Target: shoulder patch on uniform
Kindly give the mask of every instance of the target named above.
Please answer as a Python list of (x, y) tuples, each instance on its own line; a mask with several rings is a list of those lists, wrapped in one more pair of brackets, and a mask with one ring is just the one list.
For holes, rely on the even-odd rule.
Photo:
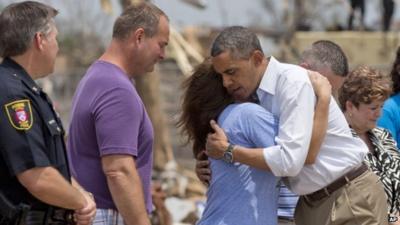
[(8, 117), (9, 121), (14, 128), (18, 130), (29, 130), (32, 126), (33, 122), (32, 111), (30, 101), (26, 99), (27, 100), (20, 100), (14, 101), (5, 105), (6, 112)]

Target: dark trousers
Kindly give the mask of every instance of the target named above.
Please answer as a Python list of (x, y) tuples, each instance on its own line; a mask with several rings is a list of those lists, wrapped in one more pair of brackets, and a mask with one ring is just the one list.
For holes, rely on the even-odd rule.
[(29, 212), (25, 212), (27, 213), (22, 216), (19, 216), (13, 219), (6, 219), (2, 217), (1, 217), (0, 221), (0, 225), (41, 225), (45, 224), (44, 218), (42, 214), (33, 213)]
[(350, 0), (351, 7), (352, 9), (350, 13), (350, 15), (348, 21), (348, 29), (351, 30), (353, 29), (353, 25), (354, 13), (357, 8), (359, 8), (361, 13), (361, 24), (363, 27), (364, 23), (364, 19), (365, 5), (364, 0)]
[(393, 0), (382, 0), (383, 6), (383, 31), (388, 31), (390, 27), (391, 23), (391, 21), (394, 11), (394, 7), (395, 5)]
[(21, 225), (41, 225), (45, 224), (44, 217), (42, 213), (30, 212), (28, 212), (25, 220)]
[(26, 215), (25, 219), (23, 219), (19, 225), (72, 225), (76, 224), (72, 221), (72, 219), (73, 218), (69, 219), (64, 218), (64, 215), (55, 215), (54, 213), (51, 215), (47, 214), (50, 212), (34, 211), (28, 211)]

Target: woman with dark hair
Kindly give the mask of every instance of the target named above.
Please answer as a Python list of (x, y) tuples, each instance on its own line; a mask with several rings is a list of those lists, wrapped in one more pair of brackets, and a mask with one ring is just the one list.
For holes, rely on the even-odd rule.
[[(274, 138), (277, 134), (278, 122), (271, 113), (255, 103), (235, 103), (222, 84), (222, 78), (213, 70), (210, 61), (206, 60), (184, 83), (184, 90), (183, 111), (179, 123), (183, 133), (188, 137), (188, 141), (192, 141), (195, 157), (205, 147), (207, 134), (212, 132), (209, 120), (217, 120), (220, 126), (224, 128), (232, 144), (238, 144), (249, 147), (264, 146), (274, 146)], [(228, 152), (222, 160), (210, 159), (210, 167), (213, 173), (207, 193), (207, 203), (203, 214), (197, 225), (235, 224), (247, 225), (277, 225), (277, 201), (279, 192), (278, 179), (272, 173), (239, 163), (232, 163)]]
[(392, 69), (390, 74), (392, 81), (393, 85), (393, 89), (392, 96), (386, 100), (383, 107), (382, 114), (378, 121), (378, 126), (385, 128), (390, 132), (394, 139), (397, 143), (397, 147), (400, 148), (400, 47), (398, 47), (395, 61), (394, 61)]
[(365, 161), (369, 167), (380, 179), (383, 184), (388, 200), (389, 225), (399, 225), (400, 197), (400, 156), (394, 140), (387, 130), (376, 127), (376, 122), (380, 114), (383, 103), (389, 96), (391, 92), (391, 83), (389, 78), (374, 70), (367, 67), (359, 67), (349, 74), (339, 92), (339, 102), (347, 121), (355, 133), (365, 142), (370, 150), (366, 156)]

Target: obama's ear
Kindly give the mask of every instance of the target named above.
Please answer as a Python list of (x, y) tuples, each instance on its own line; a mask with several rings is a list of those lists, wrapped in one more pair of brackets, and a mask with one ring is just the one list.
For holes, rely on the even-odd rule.
[(312, 69), (311, 68), (309, 64), (305, 62), (301, 62), (299, 65), (304, 68), (308, 70)]

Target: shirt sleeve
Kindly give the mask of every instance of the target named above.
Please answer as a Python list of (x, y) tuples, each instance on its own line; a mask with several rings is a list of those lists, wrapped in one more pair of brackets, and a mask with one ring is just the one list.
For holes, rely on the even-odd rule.
[[(315, 100), (315, 95), (310, 82), (305, 80), (299, 80), (291, 81), (285, 80), (280, 82), (277, 87), (276, 97), (279, 104), (279, 130), (278, 135), (275, 139), (277, 145), (270, 147), (264, 149), (264, 157), (273, 174), (280, 177), (291, 176), (296, 176), (300, 171), (304, 165), (308, 150), (311, 138), (313, 123)], [(296, 74), (295, 76), (301, 76)]]
[(144, 108), (142, 103), (139, 98), (134, 92), (133, 90), (129, 90), (122, 88), (115, 88), (102, 95), (98, 100), (93, 108), (93, 112), (95, 121), (96, 136), (100, 151), (100, 155), (119, 154), (125, 154), (137, 156), (139, 131), (144, 112), (143, 113)]
[[(33, 106), (30, 100), (26, 98), (17, 98), (10, 101), (5, 100), (0, 111), (0, 148), (1, 156), (4, 160), (11, 176), (15, 176), (24, 171), (37, 167), (41, 167), (52, 166), (46, 153), (47, 152), (45, 138), (43, 131), (43, 129), (48, 129), (43, 126), (37, 110)], [(10, 107), (10, 105), (23, 102), (26, 107), (22, 116), (27, 116), (21, 120), (26, 123), (24, 127), (19, 127), (15, 120), (15, 116), (18, 116), (17, 112)], [(29, 110), (27, 107), (29, 104)]]

